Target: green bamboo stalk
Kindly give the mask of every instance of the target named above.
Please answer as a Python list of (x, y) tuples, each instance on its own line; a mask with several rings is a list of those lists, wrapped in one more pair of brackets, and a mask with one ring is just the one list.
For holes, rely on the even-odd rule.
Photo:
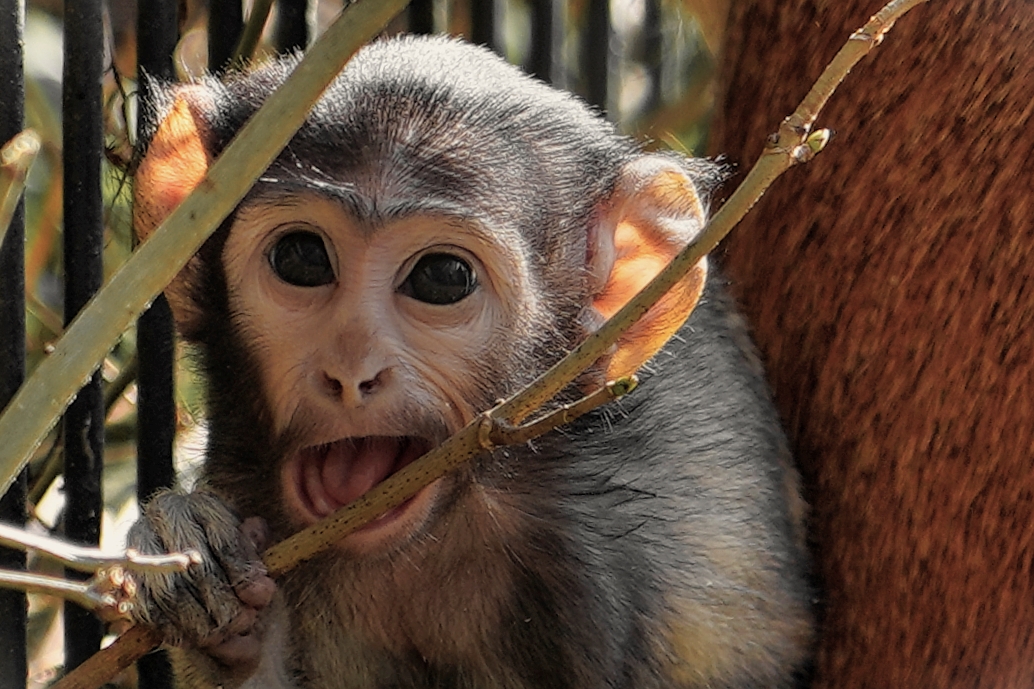
[(405, 6), (408, 0), (365, 0), (349, 6), (312, 47), (291, 75), (242, 129), (195, 190), (140, 247), (70, 325), (50, 355), (43, 360), (0, 417), (0, 494), (5, 492), (40, 442), (120, 335), (172, 279), (235, 206), (299, 128), (315, 102), (351, 56)]

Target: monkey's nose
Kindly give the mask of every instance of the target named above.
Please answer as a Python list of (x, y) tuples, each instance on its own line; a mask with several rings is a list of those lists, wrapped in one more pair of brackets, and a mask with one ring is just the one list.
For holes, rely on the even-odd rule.
[(358, 382), (346, 382), (340, 378), (327, 372), (323, 373), (327, 392), (329, 396), (350, 406), (359, 406), (367, 402), (384, 387), (390, 377), (390, 369), (385, 368), (373, 376), (365, 379), (361, 377)]

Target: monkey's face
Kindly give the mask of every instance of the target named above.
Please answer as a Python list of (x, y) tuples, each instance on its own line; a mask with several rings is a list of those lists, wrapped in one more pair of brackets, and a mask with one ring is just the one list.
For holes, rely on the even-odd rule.
[[(283, 506), (296, 526), (308, 526), (355, 499), (453, 433), (507, 389), (491, 371), (512, 370), (502, 363), (520, 356), (505, 333), (533, 327), (539, 307), (521, 247), (497, 229), (490, 232), (475, 220), (432, 214), (405, 215), (375, 224), (357, 221), (338, 200), (310, 192), (264, 199), (261, 194), (239, 209), (223, 252), (230, 315), (257, 363), (276, 437), (289, 439), (279, 472)], [(441, 480), (342, 542), (348, 550), (366, 551), (397, 542), (421, 527), (432, 514), (443, 488)]]
[[(281, 539), (349, 503), (503, 398), (512, 395), (557, 361), (645, 284), (701, 228), (703, 215), (691, 164), (664, 156), (645, 155), (576, 100), (527, 78), (486, 51), (448, 41), (404, 41), (378, 43), (362, 51), (334, 83), (229, 221), (185, 267), (166, 291), (181, 334), (196, 344), (207, 376), (210, 431), (203, 479), (245, 515), (264, 516)], [(290, 58), (217, 82), (213, 78), (170, 90), (166, 114), (136, 172), (134, 216), (138, 234), (144, 239), (204, 176), (212, 160), (292, 69)], [(342, 544), (351, 551), (386, 551), (421, 533), (441, 543), (480, 507), (467, 498), (510, 487), (519, 474), (492, 455), (442, 480)], [(685, 320), (703, 285), (702, 268), (633, 327), (554, 402), (558, 405), (638, 369)], [(467, 544), (474, 548), (479, 531), (467, 529)]]

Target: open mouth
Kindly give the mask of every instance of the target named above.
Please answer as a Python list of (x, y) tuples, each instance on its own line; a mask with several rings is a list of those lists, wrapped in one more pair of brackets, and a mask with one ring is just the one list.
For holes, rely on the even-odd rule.
[[(369, 436), (344, 439), (303, 449), (295, 455), (285, 468), (287, 479), (309, 520), (315, 521), (352, 502), (405, 466), (411, 463), (431, 449), (431, 442), (413, 437)], [(408, 501), (376, 520), (381, 521), (390, 515), (405, 509)]]

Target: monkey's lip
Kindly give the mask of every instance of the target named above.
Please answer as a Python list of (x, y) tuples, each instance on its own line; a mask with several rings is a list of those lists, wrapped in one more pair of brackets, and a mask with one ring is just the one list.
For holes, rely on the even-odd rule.
[[(304, 448), (295, 455), (285, 468), (290, 475), (287, 482), (292, 488), (308, 521), (315, 521), (352, 502), (405, 466), (411, 463), (431, 449), (431, 442), (417, 437), (369, 436), (345, 438), (329, 443)], [(414, 498), (380, 516), (365, 528), (388, 521), (402, 513)]]

